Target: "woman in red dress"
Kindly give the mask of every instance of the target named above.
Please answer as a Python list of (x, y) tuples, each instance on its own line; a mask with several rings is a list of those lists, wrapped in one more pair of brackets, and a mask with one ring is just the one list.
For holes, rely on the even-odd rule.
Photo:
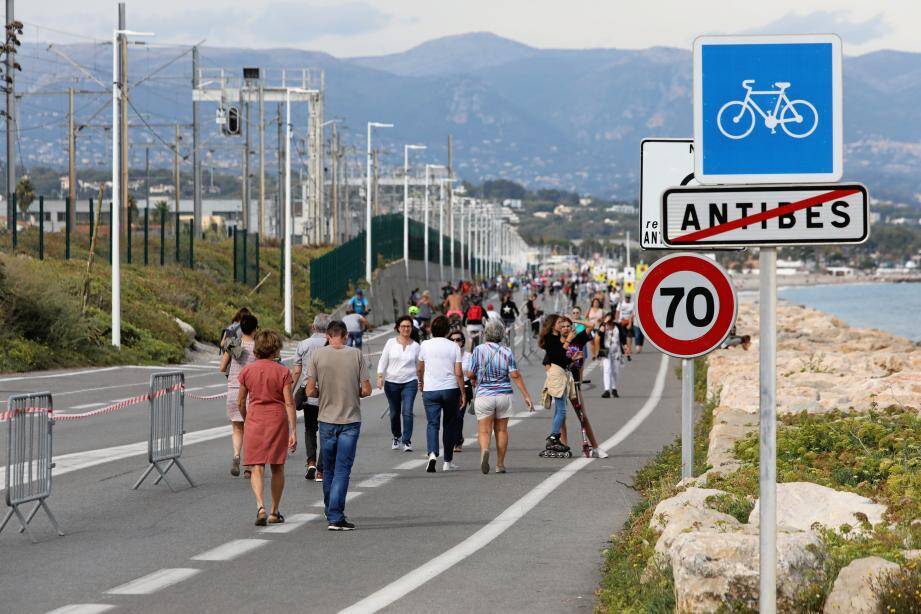
[[(284, 486), (284, 465), (288, 454), (296, 450), (296, 420), (292, 392), (292, 378), (289, 370), (277, 361), (283, 344), (280, 337), (275, 331), (265, 330), (256, 333), (254, 337), (254, 352), (256, 360), (243, 368), (239, 376), (240, 386), (237, 405), (245, 423), (243, 443), (243, 456), (252, 472), (250, 483), (258, 506), (255, 524), (261, 526), (285, 522), (279, 508)], [(272, 470), (271, 485), (272, 508), (268, 517), (264, 506), (263, 487), (265, 464), (269, 464)]]

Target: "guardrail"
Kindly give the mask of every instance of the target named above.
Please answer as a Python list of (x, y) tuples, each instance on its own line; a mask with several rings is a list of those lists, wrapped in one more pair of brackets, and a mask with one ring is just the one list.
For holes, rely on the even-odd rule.
[[(10, 509), (0, 525), (0, 533), (15, 514), (20, 524), (20, 533), (25, 531), (33, 543), (37, 541), (28, 527), (40, 507), (44, 510), (59, 536), (64, 535), (46, 502), (51, 493), (52, 481), (52, 451), (53, 403), (51, 392), (43, 392), (17, 395), (10, 397), (5, 417), (8, 423), (8, 452), (5, 478), (6, 504)], [(25, 517), (19, 507), (35, 501), (35, 505)]]
[[(184, 373), (179, 371), (152, 374), (150, 379), (149, 396), (149, 410), (148, 467), (131, 489), (137, 489), (155, 469), (159, 475), (154, 484), (164, 481), (171, 491), (176, 491), (166, 478), (166, 474), (173, 466), (177, 467), (192, 487), (196, 486), (180, 461), (184, 433)], [(166, 463), (165, 468), (161, 467), (161, 463)]]

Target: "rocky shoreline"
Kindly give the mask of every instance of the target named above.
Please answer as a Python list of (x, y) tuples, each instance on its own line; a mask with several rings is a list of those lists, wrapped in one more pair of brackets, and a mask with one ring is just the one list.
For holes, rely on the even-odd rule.
[[(673, 573), (677, 612), (715, 612), (727, 607), (757, 608), (758, 580), (758, 501), (750, 496), (748, 517), (723, 513), (713, 501), (736, 496), (708, 486), (740, 469), (742, 462), (737, 456), (736, 444), (758, 428), (758, 304), (747, 300), (740, 305), (737, 328), (740, 334), (752, 334), (752, 345), (747, 351), (739, 347), (713, 352), (708, 358), (707, 391), (717, 396), (707, 455), (707, 472), (678, 485), (685, 490), (658, 503), (649, 526), (659, 535), (651, 565), (669, 565)], [(779, 414), (829, 415), (835, 410), (865, 413), (888, 407), (921, 409), (921, 347), (906, 339), (875, 330), (851, 327), (832, 316), (815, 310), (782, 302), (778, 304), (777, 393)], [(875, 526), (886, 524), (887, 507), (861, 495), (803, 481), (778, 484), (778, 606), (781, 611), (795, 611), (797, 599), (816, 582), (827, 582), (821, 529), (869, 535)], [(838, 572), (824, 605), (824, 612), (876, 612), (877, 603), (873, 587), (879, 579), (900, 569), (899, 565), (877, 556), (856, 559)], [(904, 550), (901, 559), (910, 560), (921, 552)]]

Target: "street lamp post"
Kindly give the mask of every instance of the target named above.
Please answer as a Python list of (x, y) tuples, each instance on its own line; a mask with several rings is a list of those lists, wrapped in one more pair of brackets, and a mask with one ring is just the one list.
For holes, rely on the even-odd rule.
[(425, 169), (425, 184), (424, 207), (424, 218), (425, 234), (424, 238), (425, 262), (425, 278), (427, 285), (429, 282), (429, 197), (430, 175), (432, 170), (440, 168), (446, 168), (442, 165), (426, 164)]
[[(112, 197), (110, 230), (112, 242), (111, 253), (112, 260), (111, 273), (111, 340), (113, 346), (120, 348), (121, 344), (120, 276), (120, 210), (121, 206), (120, 197), (120, 174), (121, 176), (119, 145), (121, 137), (120, 132), (119, 110), (120, 78), (118, 63), (118, 36), (155, 36), (151, 33), (119, 29), (117, 25), (113, 32), (113, 76), (112, 99)], [(118, 11), (115, 18), (118, 25)]]
[(409, 277), (409, 206), (409, 180), (408, 176), (409, 168), (409, 150), (423, 150), (427, 148), (425, 145), (412, 144), (404, 145), (404, 186), (403, 219), (403, 250), (405, 269), (407, 280)]
[(375, 122), (367, 122), (367, 147), (366, 170), (366, 249), (366, 280), (370, 289), (372, 278), (372, 205), (371, 186), (372, 176), (371, 172), (372, 158), (371, 138), (372, 134), (372, 128), (392, 128), (394, 124)]

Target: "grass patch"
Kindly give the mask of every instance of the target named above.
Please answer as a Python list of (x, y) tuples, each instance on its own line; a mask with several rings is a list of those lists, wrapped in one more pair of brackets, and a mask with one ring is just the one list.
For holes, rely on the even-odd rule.
[[(886, 521), (874, 527), (855, 518), (855, 525), (862, 524), (860, 534), (845, 526), (843, 531), (819, 530), (826, 553), (823, 572), (797, 597), (796, 612), (821, 612), (839, 570), (856, 559), (876, 555), (900, 564), (903, 570), (878, 583), (883, 612), (921, 612), (921, 561), (906, 561), (903, 550), (921, 548), (921, 417), (916, 410), (893, 407), (863, 413), (843, 412), (779, 416), (777, 438), (777, 470), (779, 482), (808, 481), (866, 496), (888, 507)], [(606, 551), (602, 582), (596, 594), (596, 612), (672, 612), (676, 606), (671, 568), (645, 570), (658, 536), (647, 527), (658, 502), (675, 494), (680, 476), (680, 440), (667, 446), (635, 476), (634, 485), (641, 497), (632, 514)], [(723, 490), (729, 494), (708, 498), (707, 505), (746, 523), (759, 491), (758, 432), (754, 432), (736, 443), (735, 454), (742, 462), (741, 468), (729, 475), (709, 477), (705, 486)], [(707, 397), (695, 428), (695, 475), (706, 471), (705, 459), (708, 436), (719, 391), (706, 392), (706, 366), (699, 363), (695, 392), (698, 402)]]
[[(680, 438), (660, 450), (657, 456), (641, 469), (634, 478), (634, 487), (640, 495), (640, 500), (634, 507), (622, 530), (612, 538), (611, 545), (605, 551), (602, 583), (596, 592), (596, 612), (615, 613), (658, 613), (672, 612), (675, 606), (674, 583), (670, 566), (645, 568), (653, 554), (657, 536), (649, 527), (655, 506), (661, 500), (674, 495), (677, 491), (676, 485), (681, 476), (681, 453)], [(695, 473), (706, 470), (706, 451), (713, 410), (716, 406), (715, 394), (704, 402), (707, 395), (706, 385), (707, 365), (705, 360), (695, 360), (695, 396), (702, 409), (695, 425)]]
[[(258, 316), (262, 327), (280, 330), (284, 325), (279, 280), (280, 248), (270, 243), (262, 246), (260, 279), (268, 276), (258, 290), (233, 282), (232, 240), (198, 241), (195, 245), (195, 269), (173, 264), (144, 266), (142, 253), (135, 244), (133, 265), (122, 264), (122, 348), (118, 351), (111, 346), (111, 273), (105, 246), (99, 248), (92, 276), (88, 310), (81, 316), (81, 288), (86, 266), (86, 236), (77, 236), (72, 260), (63, 260), (63, 237), (58, 233), (46, 233), (46, 258), (43, 262), (34, 257), (34, 230), (20, 234), (20, 249), (12, 254), (8, 235), (0, 235), (0, 372), (12, 372), (91, 365), (176, 363), (185, 360), (186, 338), (173, 318), (178, 318), (194, 326), (199, 341), (218, 343), (220, 332), (237, 308), (246, 304)], [(300, 248), (292, 250), (293, 265), (295, 335), (305, 335), (317, 307), (309, 300), (309, 261), (323, 250)], [(155, 239), (150, 251), (151, 262), (158, 262), (159, 246)]]

